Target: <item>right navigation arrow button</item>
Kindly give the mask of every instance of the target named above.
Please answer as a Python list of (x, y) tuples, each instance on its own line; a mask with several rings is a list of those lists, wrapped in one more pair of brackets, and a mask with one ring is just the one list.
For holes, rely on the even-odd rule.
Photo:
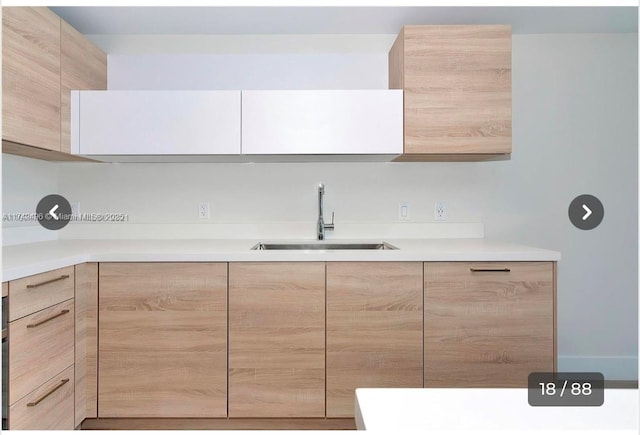
[(604, 208), (602, 203), (599, 199), (592, 195), (584, 194), (573, 199), (569, 207), (568, 212), (569, 218), (571, 222), (576, 228), (584, 230), (591, 230), (599, 226), (603, 219), (604, 215)]

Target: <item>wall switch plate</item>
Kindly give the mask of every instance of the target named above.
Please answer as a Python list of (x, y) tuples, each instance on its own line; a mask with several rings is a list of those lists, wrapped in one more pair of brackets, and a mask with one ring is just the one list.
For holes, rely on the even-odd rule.
[(437, 202), (435, 203), (434, 214), (434, 219), (437, 221), (446, 221), (448, 217), (447, 204), (443, 202)]
[(208, 202), (201, 202), (200, 204), (199, 202), (198, 213), (198, 217), (201, 219), (210, 219), (210, 207)]
[(406, 202), (400, 202), (398, 208), (398, 214), (399, 220), (404, 221), (409, 220), (410, 216), (410, 204)]

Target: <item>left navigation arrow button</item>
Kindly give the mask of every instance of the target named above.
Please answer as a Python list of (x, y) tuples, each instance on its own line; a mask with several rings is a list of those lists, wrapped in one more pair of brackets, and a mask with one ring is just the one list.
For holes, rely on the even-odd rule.
[(49, 214), (56, 220), (59, 220), (59, 218), (55, 213), (55, 212), (59, 207), (59, 205), (57, 204), (49, 210)]

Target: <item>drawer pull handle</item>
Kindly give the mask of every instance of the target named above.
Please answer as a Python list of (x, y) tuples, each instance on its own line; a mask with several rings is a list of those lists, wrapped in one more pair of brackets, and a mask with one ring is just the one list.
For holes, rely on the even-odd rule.
[(512, 271), (508, 268), (470, 268), (470, 271), (473, 272), (509, 272)]
[(30, 289), (39, 287), (48, 284), (62, 280), (66, 279), (70, 277), (69, 275), (61, 275), (61, 276), (49, 280), (34, 284), (29, 284), (25, 287), (29, 289)]
[(70, 312), (71, 311), (67, 309), (63, 309), (60, 313), (56, 314), (32, 324), (28, 324), (26, 328), (34, 328), (43, 324), (59, 317)]
[(26, 406), (29, 407), (33, 407), (37, 405), (64, 385), (69, 382), (69, 378), (65, 378), (60, 381), (60, 383), (45, 393), (39, 398), (33, 402), (29, 402)]

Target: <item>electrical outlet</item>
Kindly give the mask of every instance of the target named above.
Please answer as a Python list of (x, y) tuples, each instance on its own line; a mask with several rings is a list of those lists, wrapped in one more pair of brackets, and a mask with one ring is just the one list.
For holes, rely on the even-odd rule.
[(434, 215), (434, 219), (437, 221), (446, 221), (448, 217), (447, 204), (443, 202), (436, 202), (435, 204)]
[(210, 207), (208, 202), (203, 202), (199, 203), (198, 213), (198, 217), (201, 219), (210, 219)]
[(399, 220), (404, 221), (409, 220), (410, 216), (410, 204), (406, 202), (400, 202), (398, 206), (398, 216)]

